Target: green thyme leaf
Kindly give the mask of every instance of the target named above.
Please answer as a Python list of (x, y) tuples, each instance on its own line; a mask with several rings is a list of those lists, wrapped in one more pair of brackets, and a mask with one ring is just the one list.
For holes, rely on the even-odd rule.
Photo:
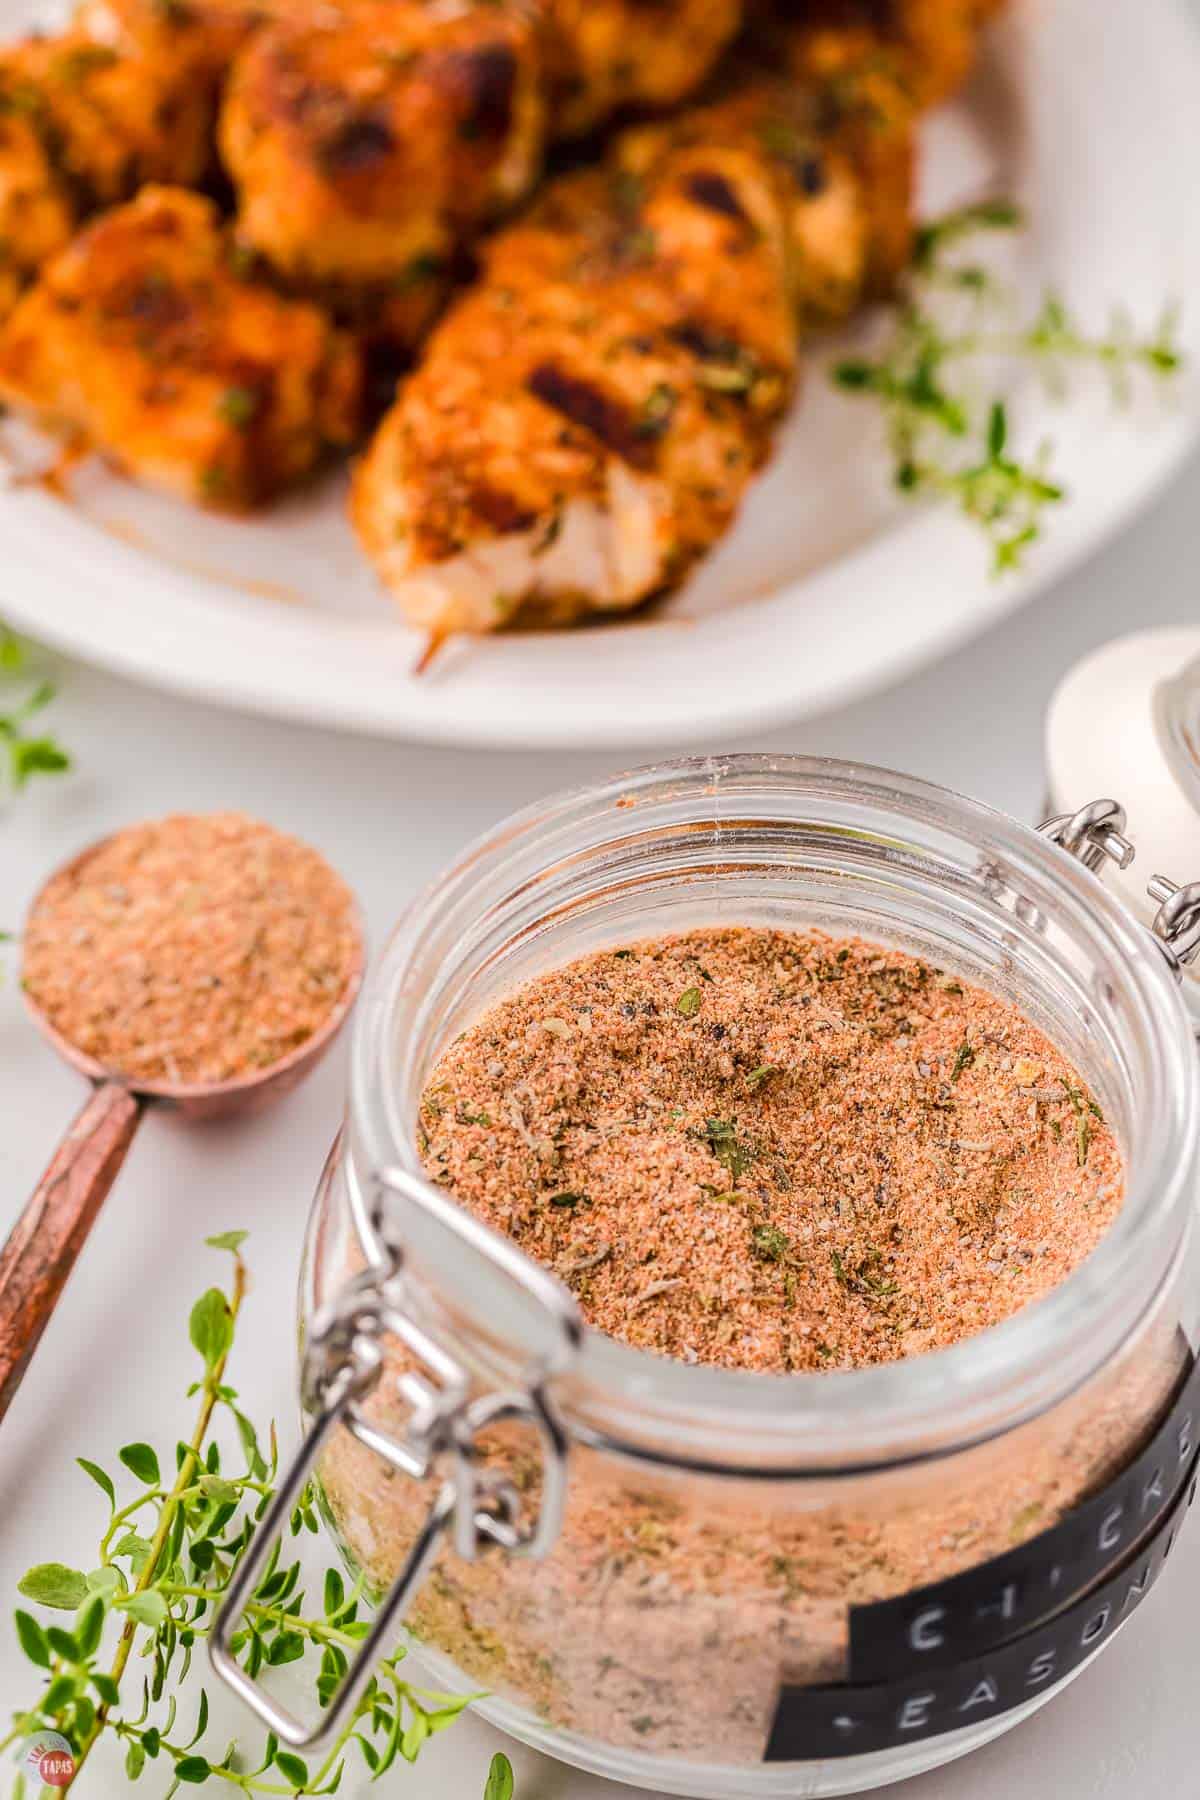
[(113, 1484), (106, 1472), (96, 1464), (85, 1458), (79, 1457), (76, 1462), (104, 1492), (111, 1505), (115, 1505), (115, 1492)]
[(263, 396), (253, 388), (235, 385), (226, 389), (219, 402), (218, 411), (221, 420), (239, 430), (246, 430), (253, 424), (261, 409)]
[(53, 737), (44, 736), (35, 738), (20, 738), (10, 742), (10, 766), (14, 785), (19, 791), (36, 774), (54, 774), (68, 771), (71, 766), (71, 757)]
[(134, 1474), (137, 1479), (150, 1486), (157, 1486), (161, 1479), (158, 1459), (152, 1447), (143, 1443), (136, 1443), (125, 1446), (118, 1452), (119, 1460)]
[(208, 1475), (201, 1478), (199, 1485), (205, 1498), (218, 1504), (236, 1504), (240, 1498), (240, 1490), (236, 1484), (212, 1475)]
[(1020, 209), (1011, 201), (998, 199), (964, 206), (920, 228), (916, 236), (913, 254), (913, 266), (922, 272), (932, 269), (945, 251), (957, 243), (982, 231), (1008, 231), (1018, 229), (1024, 222)]
[(713, 1156), (727, 1168), (734, 1182), (744, 1173), (752, 1160), (752, 1152), (749, 1146), (739, 1139), (733, 1121), (709, 1118), (701, 1135), (706, 1142)]
[(677, 393), (668, 383), (660, 382), (651, 391), (642, 403), (637, 419), (636, 432), (639, 437), (653, 439), (663, 436), (668, 429), (677, 403)]
[(82, 1603), (88, 1592), (86, 1578), (82, 1572), (56, 1562), (50, 1562), (30, 1568), (18, 1583), (18, 1590), (24, 1597), (42, 1605), (62, 1610), (75, 1611)]
[[(188, 1336), (204, 1360), (199, 1417), (191, 1437), (178, 1442), (166, 1492), (157, 1455), (142, 1439), (123, 1447), (119, 1460), (143, 1485), (135, 1501), (118, 1511), (113, 1481), (100, 1464), (80, 1458), (83, 1473), (104, 1493), (110, 1508), (96, 1566), (89, 1576), (63, 1563), (42, 1563), (29, 1570), (20, 1585), (22, 1595), (38, 1604), (74, 1612), (71, 1630), (39, 1622), (28, 1610), (15, 1613), (18, 1642), (40, 1681), (35, 1702), (16, 1718), (66, 1735), (81, 1768), (102, 1735), (122, 1739), (127, 1777), (137, 1781), (148, 1762), (159, 1760), (168, 1768), (168, 1792), (218, 1776), (250, 1795), (334, 1794), (354, 1746), (370, 1774), (380, 1773), (400, 1755), (414, 1759), (427, 1739), (450, 1726), (471, 1699), (410, 1688), (400, 1672), (404, 1647), (386, 1656), (319, 1764), (310, 1766), (269, 1737), (258, 1760), (232, 1744), (212, 1751), (204, 1742), (210, 1725), (208, 1695), (202, 1688), (191, 1736), (177, 1732), (180, 1699), (194, 1650), (208, 1635), (257, 1523), (272, 1497), (278, 1456), (274, 1427), (259, 1433), (240, 1406), (226, 1373), (247, 1275), (237, 1253), (245, 1234), (225, 1233), (215, 1247), (236, 1252), (230, 1294), (211, 1288), (191, 1311)], [(232, 1644), (248, 1675), (287, 1665), (311, 1679), (320, 1706), (327, 1706), (348, 1672), (350, 1648), (368, 1634), (369, 1624), (357, 1618), (359, 1595), (332, 1569), (317, 1586), (325, 1605), (314, 1613), (306, 1598), (301, 1560), (285, 1564), (276, 1546)], [(318, 1530), (314, 1491), (306, 1487), (292, 1512), (292, 1532)], [(110, 1667), (99, 1662), (108, 1613), (118, 1613), (123, 1625)], [(227, 1420), (233, 1454), (211, 1431), (215, 1417)], [(237, 1446), (246, 1459), (239, 1473)]]
[(163, 1624), (167, 1617), (167, 1606), (163, 1595), (153, 1588), (117, 1598), (115, 1605), (138, 1623), (158, 1628)]
[(57, 1656), (71, 1663), (81, 1660), (81, 1649), (74, 1635), (59, 1627), (51, 1625), (46, 1628), (46, 1636), (50, 1647)]
[(791, 1251), (791, 1244), (787, 1234), (772, 1224), (763, 1224), (754, 1228), (751, 1235), (752, 1250), (761, 1260), (780, 1263), (786, 1260)]
[(135, 1531), (124, 1532), (113, 1546), (112, 1553), (115, 1557), (123, 1557), (128, 1558), (135, 1573), (139, 1574), (151, 1552), (151, 1545), (149, 1540)]
[[(55, 699), (55, 688), (49, 681), (39, 680), (11, 707), (0, 706), (0, 745), (7, 749), (8, 780), (12, 790), (20, 792), (35, 775), (62, 773), (71, 767), (70, 755), (55, 737), (44, 732), (31, 733), (27, 728), (30, 720), (43, 711)], [(29, 652), (24, 644), (9, 628), (0, 626), (0, 676), (7, 691), (10, 678), (27, 679), (31, 673)]]
[(34, 1618), (25, 1611), (18, 1609), (15, 1614), (17, 1634), (22, 1649), (27, 1658), (39, 1667), (49, 1669), (52, 1663), (52, 1656), (44, 1631)]
[(1079, 1168), (1086, 1165), (1091, 1143), (1091, 1127), (1089, 1121), (1089, 1113), (1098, 1118), (1102, 1117), (1098, 1107), (1079, 1090), (1072, 1087), (1066, 1080), (1062, 1080), (1061, 1085), (1076, 1115), (1076, 1158)]
[(208, 1761), (201, 1755), (189, 1755), (176, 1762), (174, 1768), (175, 1778), (179, 1781), (190, 1784), (198, 1784), (207, 1780), (212, 1772)]
[(232, 1321), (228, 1300), (219, 1288), (210, 1288), (195, 1305), (191, 1314), (189, 1327), (191, 1343), (204, 1359), (207, 1368), (211, 1370), (227, 1351), (232, 1341)]
[(97, 1593), (93, 1593), (80, 1609), (75, 1626), (75, 1636), (83, 1658), (89, 1658), (99, 1646), (103, 1630), (106, 1609), (103, 1597)]
[(688, 1018), (695, 1016), (701, 1008), (701, 993), (699, 987), (690, 987), (682, 993), (677, 1003), (676, 1009), (679, 1014)]
[(951, 1071), (950, 1077), (951, 1083), (957, 1083), (964, 1072), (973, 1065), (976, 1059), (976, 1053), (968, 1040), (964, 1039), (957, 1051)]
[(1107, 376), (1116, 402), (1127, 400), (1135, 374), (1168, 379), (1183, 367), (1176, 307), (1167, 306), (1152, 331), (1139, 335), (1122, 309), (1115, 309), (1104, 331), (1087, 330), (1052, 289), (1026, 323), (1012, 326), (1013, 298), (983, 265), (961, 262), (956, 253), (977, 234), (1011, 230), (1023, 223), (1019, 209), (1007, 200), (993, 200), (954, 211), (918, 231), (910, 271), (894, 307), (889, 335), (877, 355), (840, 359), (831, 370), (832, 381), (844, 391), (872, 397), (881, 409), (898, 492), (951, 505), (982, 532), (991, 547), (993, 573), (1000, 575), (1022, 568), (1027, 550), (1040, 539), (1046, 514), (1066, 498), (1065, 486), (1050, 472), (1047, 444), (1022, 457), (1012, 446), (1011, 422), (1003, 392), (988, 395), (979, 372), (998, 362), (1030, 366), (1040, 373), (1051, 395), (1064, 393), (1068, 367), (1087, 364)]
[(496, 1753), (492, 1759), (485, 1787), (483, 1800), (512, 1800), (514, 1789), (514, 1778), (511, 1765), (507, 1757), (502, 1753)]
[(772, 1065), (763, 1064), (749, 1072), (746, 1077), (746, 1085), (753, 1092), (760, 1090), (772, 1077), (780, 1072), (778, 1068)]
[(246, 1230), (234, 1230), (208, 1237), (204, 1240), (208, 1247), (227, 1250), (236, 1253), (247, 1238), (249, 1234)]

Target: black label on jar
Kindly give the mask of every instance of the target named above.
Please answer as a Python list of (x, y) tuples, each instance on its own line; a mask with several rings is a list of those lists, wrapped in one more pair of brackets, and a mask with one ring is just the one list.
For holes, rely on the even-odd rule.
[(1181, 1489), (1200, 1443), (1200, 1360), (1185, 1377), (1162, 1425), (1144, 1451), (1098, 1495), (1076, 1508), (1057, 1525), (1004, 1554), (939, 1583), (867, 1606), (850, 1608), (849, 1682), (876, 1682), (924, 1668), (951, 1666), (1015, 1637), (1062, 1610), (1128, 1557), (1169, 1509)]
[(1173, 1503), (1159, 1515), (1157, 1526), (1119, 1571), (1051, 1619), (988, 1652), (942, 1668), (916, 1669), (910, 1660), (905, 1676), (881, 1684), (782, 1688), (765, 1757), (767, 1762), (804, 1762), (869, 1753), (971, 1727), (1021, 1707), (1047, 1692), (1100, 1649), (1132, 1614), (1158, 1578), (1196, 1491), (1196, 1466), (1193, 1462)]

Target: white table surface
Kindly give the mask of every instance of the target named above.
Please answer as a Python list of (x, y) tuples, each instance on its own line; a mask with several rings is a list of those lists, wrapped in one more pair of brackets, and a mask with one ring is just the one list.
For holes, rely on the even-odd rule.
[[(192, 1299), (225, 1262), (199, 1245), (207, 1232), (248, 1227), (255, 1288), (242, 1327), (235, 1376), (255, 1417), (278, 1417), (285, 1442), (293, 1442), (293, 1296), (305, 1211), (343, 1104), (344, 1045), (303, 1090), (264, 1119), (207, 1131), (150, 1116), (0, 1434), (0, 1594), (7, 1605), (20, 1572), (37, 1560), (89, 1561), (100, 1526), (100, 1497), (72, 1463), (77, 1453), (110, 1462), (119, 1444), (147, 1436), (167, 1450), (191, 1416), (182, 1394), (194, 1371), (184, 1323)], [(120, 824), (171, 810), (243, 808), (312, 839), (358, 888), (376, 946), (408, 896), (480, 829), (553, 788), (608, 772), (611, 756), (458, 753), (336, 737), (188, 705), (67, 663), (52, 721), (76, 754), (79, 772), (60, 782), (38, 781), (0, 823), (0, 925), (16, 925), (37, 884), (57, 861)], [(1125, 538), (1043, 600), (936, 669), (869, 703), (734, 748), (805, 749), (891, 764), (961, 788), (1027, 819), (1038, 813), (1042, 788), (1040, 733), (1045, 704), (1059, 675), (1090, 646), (1145, 624), (1195, 622), (1199, 461)], [(1200, 1601), (1200, 1528), (1191, 1528), (1158, 1590), (1107, 1654), (1047, 1711), (973, 1758), (908, 1784), (910, 1799), (1129, 1800), (1200, 1792), (1195, 1762), (1197, 1679), (1193, 1616)], [(83, 1093), (26, 1024), (11, 975), (0, 992), (0, 1227), (14, 1219)], [(476, 1800), (497, 1735), (469, 1718), (432, 1745), (415, 1771), (398, 1765), (387, 1786), (416, 1800)], [(618, 1800), (622, 1791), (509, 1745), (521, 1800)], [(0, 1707), (5, 1713), (30, 1698), (29, 1675), (0, 1606)], [(88, 1794), (115, 1796), (126, 1788), (116, 1761), (98, 1755), (80, 1785)], [(166, 1784), (153, 1768), (141, 1783), (153, 1795)], [(341, 1792), (366, 1793), (365, 1777), (354, 1777)]]

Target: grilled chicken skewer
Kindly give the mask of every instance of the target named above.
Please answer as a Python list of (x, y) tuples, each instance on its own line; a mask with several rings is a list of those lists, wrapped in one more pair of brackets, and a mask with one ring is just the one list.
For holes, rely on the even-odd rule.
[(346, 0), (322, 15), (311, 7), (254, 35), (235, 63), (222, 114), (220, 147), (238, 193), (240, 235), (287, 280), (322, 292), (380, 335), (411, 346), (439, 305), (456, 252), (535, 188), (548, 142), (592, 128), (626, 105), (673, 105), (699, 85), (741, 23), (741, 0), (442, 0)]
[[(673, 582), (727, 530), (750, 478), (768, 454), (774, 428), (796, 378), (796, 337), (845, 319), (863, 299), (886, 293), (910, 258), (916, 114), (965, 76), (979, 26), (1004, 0), (805, 0), (803, 23), (780, 27), (756, 45), (760, 72), (734, 71), (726, 97), (661, 125), (625, 132), (612, 152), (606, 177), (574, 177), (554, 186), (530, 218), (493, 239), (479, 287), (451, 310), (358, 469), (351, 509), (362, 542), (407, 619), (427, 632), (430, 647), (455, 632), (487, 632), (514, 620), (552, 622), (629, 609)], [(970, 41), (942, 47), (938, 29), (965, 22)], [(794, 71), (791, 82), (762, 74), (762, 64)]]
[(605, 170), (555, 182), (531, 215), (492, 240), (481, 281), (440, 324), (357, 472), (352, 510), (364, 546), (407, 617), (436, 643), (454, 632), (488, 632), (513, 621), (563, 623), (584, 615), (629, 610), (675, 580), (726, 531), (754, 472), (762, 465), (797, 376), (799, 326), (846, 316), (908, 236), (912, 122), (874, 123), (876, 159), (890, 142), (900, 217), (881, 221), (851, 157), (860, 134), (845, 100), (832, 110), (825, 95), (762, 79), (670, 126), (633, 132), (620, 139)]
[(236, 511), (259, 505), (307, 475), (330, 447), (348, 449), (361, 431), (362, 370), (360, 351), (315, 305), (291, 301), (237, 274), (232, 244), (209, 200), (183, 190), (148, 187), (132, 202), (101, 215), (52, 261), (0, 330), (0, 399), (76, 445), (98, 450), (140, 481), (199, 504)]
[(99, 45), (78, 30), (0, 48), (0, 318), (47, 259), (66, 247), (83, 216), (96, 208), (128, 198), (145, 182), (198, 183), (208, 171), (211, 157), (211, 110), (168, 59)]

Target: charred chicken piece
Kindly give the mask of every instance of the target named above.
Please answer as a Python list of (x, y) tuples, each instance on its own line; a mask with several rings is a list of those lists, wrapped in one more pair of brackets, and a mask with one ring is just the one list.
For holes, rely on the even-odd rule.
[(286, 280), (316, 290), (363, 329), (408, 346), (417, 341), (438, 309), (456, 253), (535, 187), (547, 140), (591, 128), (623, 105), (672, 103), (702, 80), (741, 19), (742, 0), (474, 0), (448, 9), (420, 0), (340, 0), (338, 8), (315, 17), (311, 10), (258, 33), (239, 56), (226, 96), (221, 129), (222, 151), (238, 192), (240, 234)]
[(54, 167), (45, 141), (28, 115), (0, 109), (0, 321), (5, 317), (39, 267), (69, 242), (75, 223), (74, 198)]
[(98, 42), (140, 49), (184, 63), (210, 82), (218, 82), (253, 31), (266, 22), (322, 9), (329, 13), (334, 0), (83, 0), (75, 15), (77, 26)]
[[(846, 136), (846, 115), (790, 84), (757, 80), (675, 122), (625, 133), (604, 169), (555, 181), (528, 217), (491, 240), (480, 284), (440, 324), (358, 470), (351, 508), (364, 545), (407, 618), (436, 642), (455, 632), (487, 632), (510, 622), (564, 623), (586, 615), (628, 610), (674, 582), (728, 529), (749, 481), (765, 459), (795, 381), (801, 330), (845, 316), (869, 288), (880, 262), (877, 240), (908, 235), (907, 187), (898, 219), (877, 220)], [(906, 178), (911, 166), (911, 126), (906, 126), (895, 153)]]
[(456, 247), (531, 188), (540, 173), (544, 133), (544, 108), (535, 35), (527, 15), (491, 4), (444, 11), (413, 0), (362, 1), (339, 19), (267, 28), (244, 51), (230, 84), (221, 127), (223, 154), (239, 190), (239, 235), (288, 279), (336, 296), (343, 305), (355, 297), (384, 311), (384, 333), (410, 332), (431, 314)]
[(308, 475), (329, 447), (347, 447), (360, 431), (362, 372), (359, 351), (315, 306), (285, 300), (266, 287), (239, 279), (231, 259), (233, 248), (210, 201), (185, 191), (148, 187), (134, 201), (97, 218), (49, 265), (0, 329), (0, 400), (74, 442), (96, 450), (144, 484), (216, 508), (238, 511), (257, 506)]
[(139, 186), (152, 181), (194, 185), (203, 179), (210, 167), (212, 115), (206, 100), (169, 59), (99, 44), (74, 30), (57, 37), (34, 38), (0, 49), (0, 113), (22, 115), (40, 135), (52, 165), (80, 211), (130, 198)]
[(847, 80), (834, 92), (811, 84), (779, 82), (744, 64), (732, 72), (726, 95), (661, 124), (624, 132), (613, 149), (618, 167), (640, 177), (667, 150), (704, 161), (711, 145), (752, 143), (768, 156), (786, 210), (794, 315), (804, 333), (842, 323), (863, 299), (888, 290), (910, 256), (913, 225), (916, 135), (913, 111), (892, 90), (886, 113), (878, 96)]
[(81, 218), (92, 209), (127, 197), (145, 181), (197, 182), (208, 171), (213, 112), (164, 60), (97, 44), (75, 30), (56, 38), (38, 38), (0, 47), (0, 318), (46, 260), (67, 246)]
[(884, 77), (897, 83), (918, 110), (935, 105), (962, 87), (974, 65), (981, 26), (1006, 0), (771, 0), (775, 15), (787, 34), (790, 67), (804, 79), (830, 84), (845, 76)]
[(569, 138), (590, 131), (619, 111), (629, 108), (666, 108), (679, 104), (701, 85), (741, 26), (744, 0), (534, 0), (540, 24), (552, 135)]
[[(607, 169), (554, 183), (530, 216), (492, 240), (482, 281), (441, 324), (358, 470), (352, 506), (359, 534), (406, 616), (436, 641), (453, 632), (487, 632), (513, 620), (561, 623), (589, 614), (628, 610), (676, 580), (728, 529), (751, 477), (765, 459), (797, 377), (799, 318), (845, 314), (861, 293), (870, 263), (869, 213), (856, 193), (852, 164), (808, 127), (788, 87), (761, 85), (659, 129), (630, 132), (616, 146)], [(809, 129), (804, 155), (794, 133)], [(808, 164), (820, 155), (820, 180)]]
[(633, 269), (583, 282), (543, 280), (520, 288), (490, 281), (458, 305), (436, 335), (433, 351), (390, 414), (358, 474), (354, 505), (358, 530), (407, 617), (437, 641), (452, 632), (493, 630), (515, 618), (562, 624), (582, 614), (629, 609), (684, 570), (725, 529), (766, 446), (765, 423), (789, 391), (790, 372), (764, 371), (743, 346), (666, 307), (662, 294)]

